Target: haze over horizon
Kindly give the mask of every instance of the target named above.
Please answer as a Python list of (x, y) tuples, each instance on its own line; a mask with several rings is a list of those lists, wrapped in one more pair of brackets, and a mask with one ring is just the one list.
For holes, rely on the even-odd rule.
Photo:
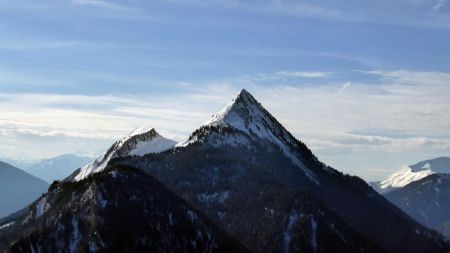
[(213, 114), (225, 106), (242, 88), (246, 89), (295, 136), (306, 144), (323, 161), (339, 170), (371, 180), (379, 180), (405, 165), (440, 156), (450, 156), (450, 49), (450, 5), (447, 1), (413, 0), (364, 2), (332, 0), (320, 3), (281, 0), (247, 1), (234, 0), (230, 1), (173, 0), (143, 1), (69, 0), (62, 1), (0, 0), (0, 157), (15, 159), (42, 159), (66, 153), (100, 154), (116, 140), (138, 127), (145, 126), (153, 127), (164, 136), (181, 141)]

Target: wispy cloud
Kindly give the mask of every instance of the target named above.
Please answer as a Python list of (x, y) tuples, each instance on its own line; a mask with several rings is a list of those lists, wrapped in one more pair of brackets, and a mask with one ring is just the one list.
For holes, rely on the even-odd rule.
[(123, 20), (144, 21), (161, 21), (161, 20), (152, 16), (146, 14), (145, 10), (144, 5), (130, 5), (128, 1), (127, 4), (119, 3), (118, 1), (106, 0), (70, 0), (72, 5), (80, 7), (80, 9), (84, 9), (84, 14), (103, 18)]
[[(160, 0), (168, 3), (190, 5), (204, 8), (208, 7), (213, 8), (224, 8), (248, 12), (265, 15), (272, 15), (296, 17), (319, 18), (346, 22), (365, 23), (363, 24), (371, 23), (419, 27), (436, 27), (449, 29), (449, 17), (443, 14), (439, 15), (439, 10), (447, 4), (447, 0), (402, 1), (396, 1), (394, 2), (386, 0), (370, 2), (364, 1), (355, 1), (351, 2), (339, 1), (329, 1), (325, 2), (315, 1), (271, 0), (252, 1), (232, 0), (215, 0), (211, 1), (195, 0)], [(435, 15), (429, 15), (430, 4)]]
[(328, 18), (341, 16), (339, 10), (327, 8), (309, 3), (301, 3), (297, 1), (274, 1), (270, 0), (254, 2), (252, 1), (228, 0), (215, 0), (211, 1), (195, 0), (163, 0), (163, 1), (175, 4), (181, 4), (192, 5), (202, 7), (216, 7), (233, 9), (253, 12), (254, 13), (258, 13), (274, 15), (286, 15), (316, 17), (323, 17)]
[(136, 11), (140, 9), (133, 7), (132, 7), (125, 5), (115, 3), (111, 1), (101, 0), (72, 0), (72, 3), (76, 5), (87, 6), (109, 9), (119, 11)]
[(339, 94), (343, 94), (345, 91), (346, 90), (349, 88), (350, 88), (351, 84), (351, 82), (345, 82), (342, 86), (340, 90), (339, 89)]
[(73, 47), (75, 47), (80, 45), (83, 43), (76, 41), (13, 41), (15, 42), (0, 41), (0, 50), (38, 50), (59, 49)]
[(298, 72), (292, 71), (281, 71), (277, 73), (278, 75), (290, 77), (305, 78), (321, 78), (328, 77), (332, 74), (328, 72), (314, 72), (296, 71)]
[(447, 4), (447, 0), (438, 0), (436, 4), (432, 7), (432, 11), (433, 10), (436, 12), (440, 10), (443, 6)]

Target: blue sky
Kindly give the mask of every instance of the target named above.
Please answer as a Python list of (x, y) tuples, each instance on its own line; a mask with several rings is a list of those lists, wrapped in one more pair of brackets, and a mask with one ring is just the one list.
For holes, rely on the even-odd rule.
[(181, 141), (213, 113), (225, 105), (242, 88), (246, 88), (296, 136), (310, 146), (320, 159), (341, 170), (371, 180), (382, 178), (402, 165), (441, 155), (450, 155), (450, 4), (447, 0), (308, 1), (268, 0), (252, 1), (226, 0), (156, 0), (152, 1), (74, 0), (16, 0), (0, 0), (0, 157), (18, 159), (40, 159), (66, 153), (98, 154), (114, 141), (139, 126), (152, 126), (168, 137)]

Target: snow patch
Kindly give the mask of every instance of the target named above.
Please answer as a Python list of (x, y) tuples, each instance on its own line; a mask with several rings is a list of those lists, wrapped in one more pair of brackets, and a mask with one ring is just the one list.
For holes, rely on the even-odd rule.
[(192, 222), (195, 222), (198, 218), (197, 214), (195, 214), (192, 210), (188, 210), (187, 213), (188, 217), (190, 218)]
[(40, 217), (44, 214), (48, 207), (48, 205), (46, 201), (46, 198), (41, 198), (36, 206), (36, 210), (35, 219), (39, 218)]
[(5, 224), (1, 226), (0, 225), (0, 230), (5, 229), (13, 225), (14, 225), (15, 222), (13, 220), (12, 222)]
[(217, 202), (221, 204), (222, 204), (228, 199), (230, 191), (222, 191), (222, 192), (218, 192), (210, 194), (206, 193), (197, 194), (197, 199), (201, 202), (206, 204), (210, 204), (212, 202)]
[(74, 216), (72, 219), (72, 224), (73, 230), (71, 236), (69, 248), (69, 252), (72, 253), (76, 253), (78, 244), (80, 242), (81, 238), (80, 231), (79, 233), (78, 221)]
[(139, 142), (136, 146), (129, 154), (133, 156), (144, 156), (145, 154), (154, 153), (159, 153), (164, 151), (174, 146), (175, 142), (171, 140), (165, 138), (161, 136), (157, 136), (150, 142)]
[(291, 236), (292, 230), (299, 218), (299, 217), (296, 211), (294, 210), (292, 210), (290, 215), (289, 218), (287, 227), (284, 233), (284, 238), (283, 236), (284, 244), (284, 249), (285, 253), (289, 253), (290, 251)]
[(385, 193), (396, 188), (403, 187), (412, 182), (417, 181), (430, 175), (435, 173), (430, 169), (426, 169), (421, 171), (414, 171), (408, 166), (404, 166), (402, 169), (397, 172), (396, 172), (391, 175), (385, 180), (380, 183), (381, 192)]
[(97, 197), (97, 201), (98, 205), (104, 209), (107, 205), (108, 201), (105, 199), (103, 197), (101, 193), (99, 193)]
[(313, 247), (314, 252), (317, 252), (318, 247), (317, 240), (317, 223), (314, 218), (315, 217), (311, 217), (311, 224), (312, 232), (311, 239), (311, 243)]

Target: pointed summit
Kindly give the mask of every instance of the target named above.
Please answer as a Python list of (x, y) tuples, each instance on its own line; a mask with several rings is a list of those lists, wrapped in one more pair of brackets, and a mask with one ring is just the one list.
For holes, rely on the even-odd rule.
[(83, 179), (94, 173), (99, 172), (105, 169), (111, 159), (129, 156), (142, 156), (146, 154), (162, 152), (173, 147), (176, 143), (175, 141), (165, 138), (158, 133), (154, 128), (142, 127), (143, 128), (138, 128), (133, 131), (127, 136), (113, 144), (104, 154), (82, 168), (69, 177), (69, 180), (74, 179), (78, 181)]
[[(283, 153), (287, 157), (296, 165), (303, 170), (308, 177), (318, 185), (318, 181), (314, 173), (307, 168), (302, 161), (303, 157), (300, 153), (300, 146), (305, 146), (290, 133), (246, 90), (242, 89), (237, 96), (235, 96), (230, 104), (220, 111), (212, 116), (208, 121), (203, 124), (201, 128), (206, 128), (210, 127), (217, 128), (232, 128), (246, 134), (247, 138), (268, 141), (278, 146)], [(193, 136), (186, 142), (178, 146), (185, 146), (198, 140), (198, 136)], [(243, 143), (247, 143), (247, 140), (237, 141)], [(224, 142), (225, 146), (229, 143)], [(316, 161), (318, 159), (314, 157)]]
[(277, 127), (283, 128), (262, 106), (249, 92), (244, 89), (242, 89), (233, 99), (231, 103), (214, 115), (206, 122), (201, 126), (230, 126), (245, 132), (248, 134), (258, 134), (263, 126), (267, 125), (269, 128), (271, 124), (277, 124)]
[(286, 144), (294, 144), (298, 141), (268, 112), (247, 90), (242, 89), (237, 96), (235, 96), (230, 104), (220, 111), (212, 116), (209, 121), (205, 122), (202, 126), (231, 127), (242, 131), (251, 136), (257, 137), (270, 140), (276, 144), (284, 146)]

